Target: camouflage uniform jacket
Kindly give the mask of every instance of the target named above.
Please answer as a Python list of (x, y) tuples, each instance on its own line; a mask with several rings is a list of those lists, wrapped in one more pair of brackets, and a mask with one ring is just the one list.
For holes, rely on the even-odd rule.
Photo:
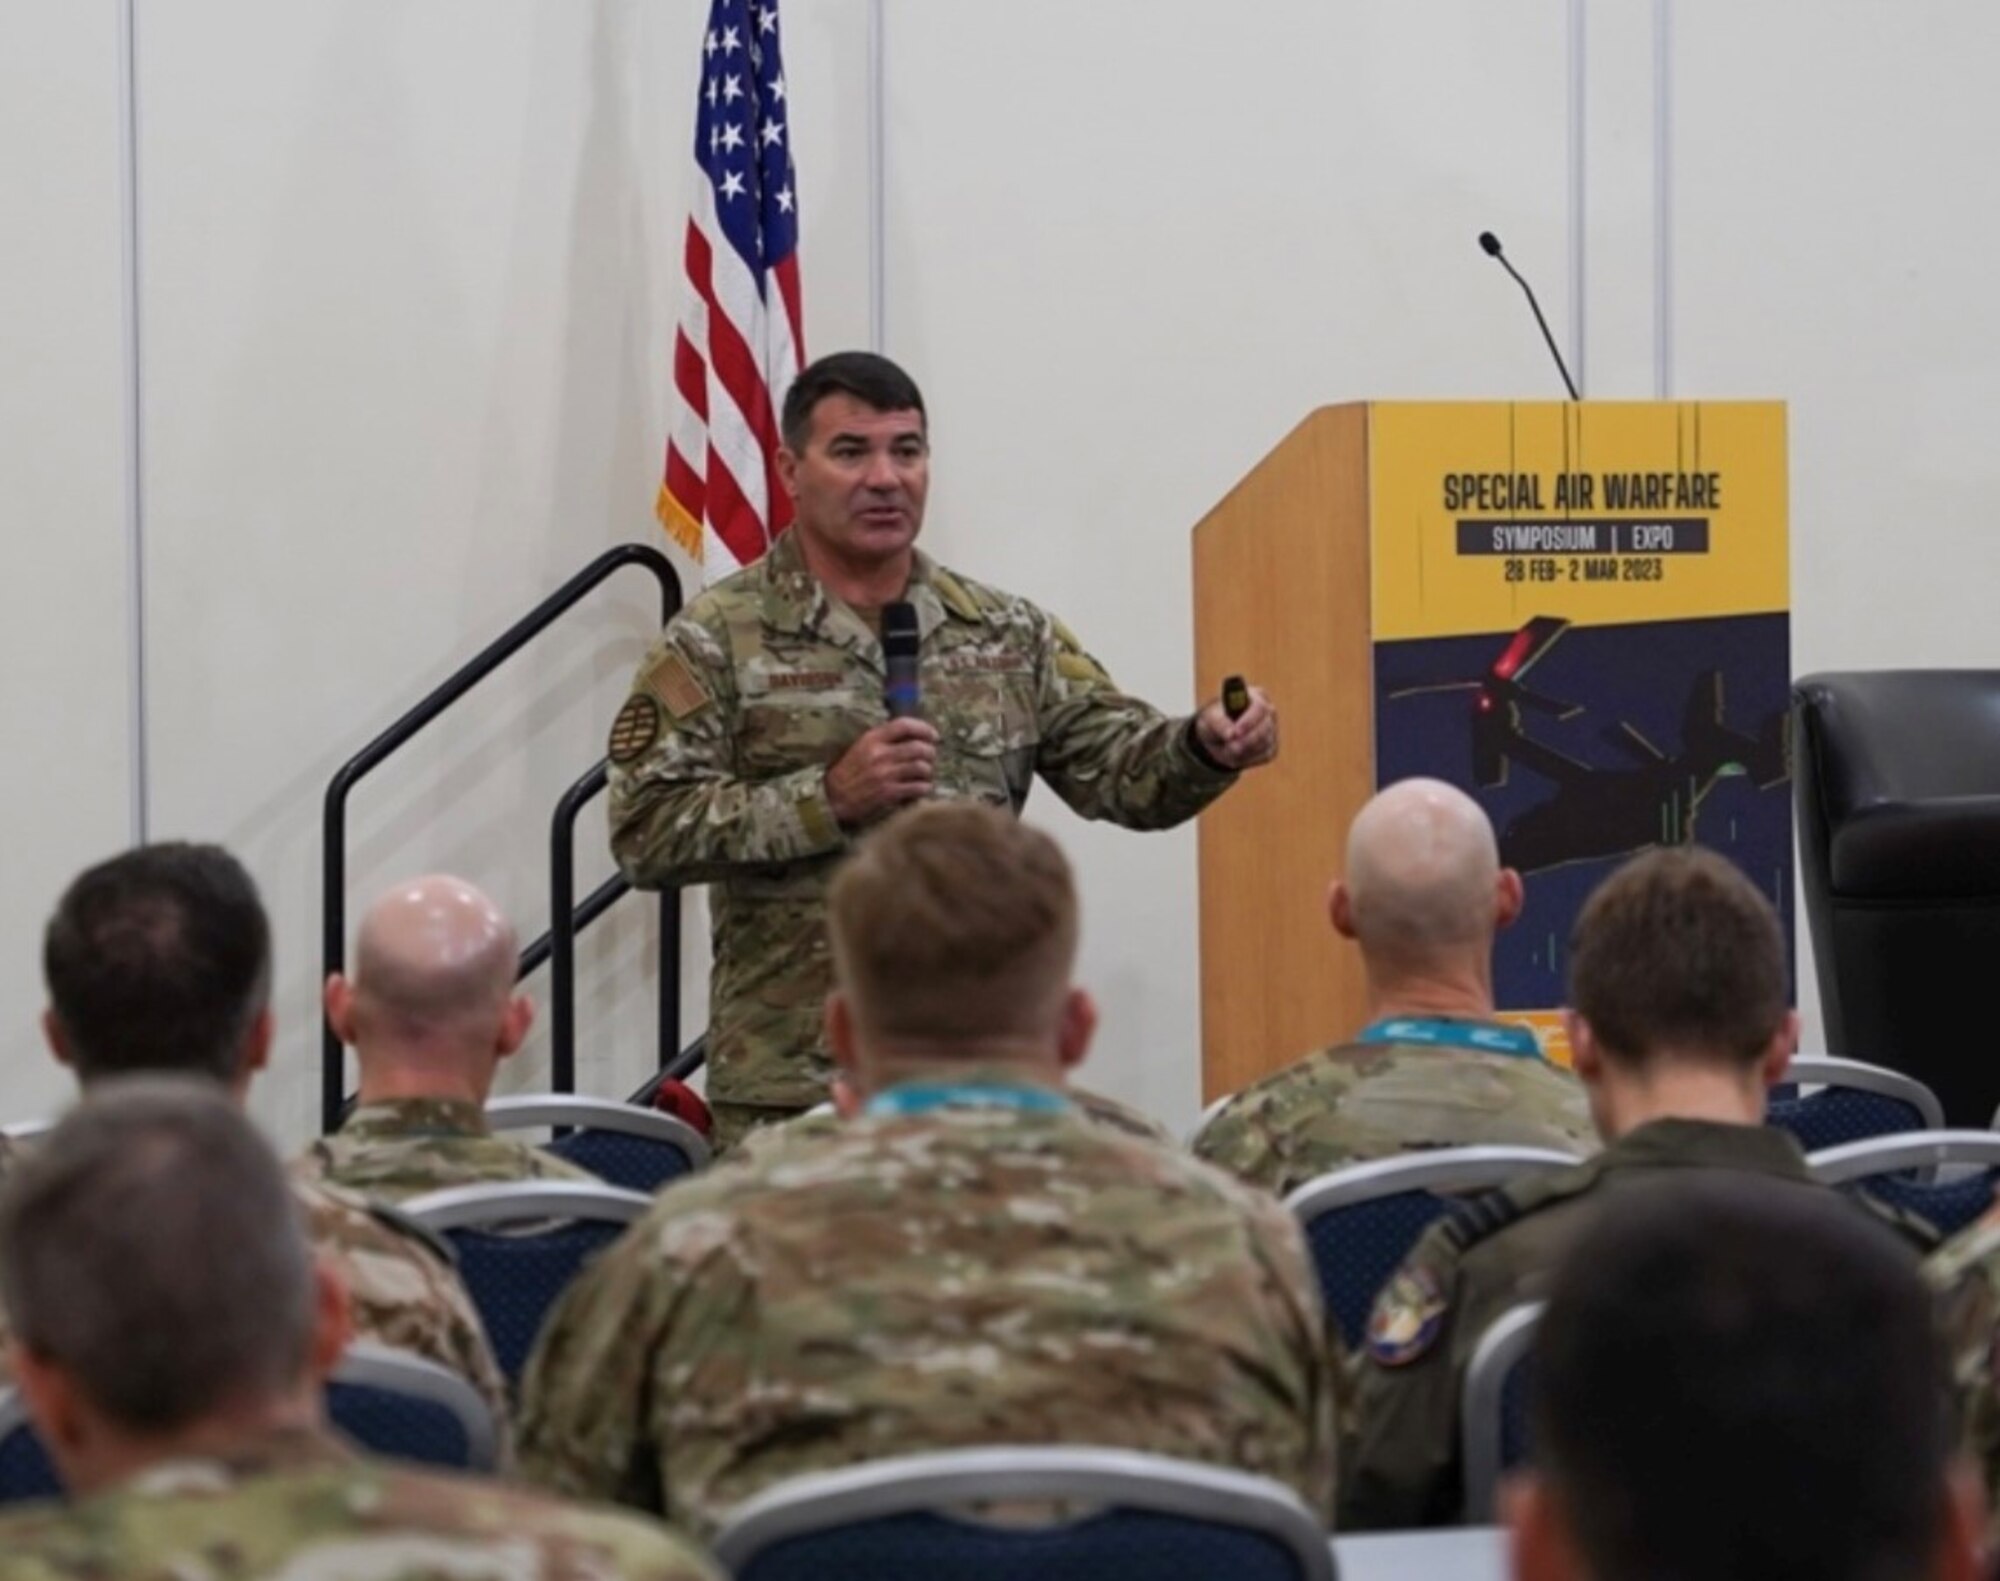
[(659, 1527), (621, 1512), (580, 1508), (518, 1488), (358, 1457), (333, 1438), (296, 1430), (267, 1434), (226, 1457), (176, 1458), (71, 1506), (27, 1505), (0, 1517), (0, 1581), (274, 1581), (278, 1576), (340, 1581), (717, 1581), (721, 1573), (689, 1546)]
[(2000, 1208), (1995, 1208), (1955, 1235), (1925, 1263), (1925, 1273), (1937, 1294), (1954, 1376), (1965, 1453), (1979, 1465), (1988, 1488), (1993, 1537), (2000, 1541), (2000, 1366), (1996, 1366), (1996, 1349), (2000, 1349)]
[(480, 1105), (462, 1100), (404, 1098), (359, 1105), (336, 1133), (316, 1139), (292, 1166), (296, 1177), (328, 1182), (383, 1202), (399, 1203), (427, 1192), (468, 1185), (550, 1179), (602, 1183), (590, 1171), (516, 1138), (493, 1134)]
[(544, 1328), (523, 1387), (523, 1474), (558, 1491), (653, 1509), (695, 1533), (713, 1532), (732, 1506), (783, 1478), (900, 1453), (1021, 1441), (1111, 1445), (1236, 1466), (1279, 1479), (1328, 1516), (1334, 1485), (1335, 1363), (1300, 1230), (1276, 1203), (1175, 1150), (1095, 1124), (1067, 1105), (1053, 1113), (965, 1106), (912, 1115), (865, 1114), (829, 1130), (772, 1130), (734, 1160), (674, 1189), (574, 1283)]
[(1581, 1085), (1570, 1073), (1538, 1057), (1403, 1043), (1340, 1044), (1317, 1052), (1237, 1093), (1202, 1128), (1193, 1143), (1194, 1154), (1282, 1197), (1319, 1175), (1361, 1162), (1429, 1148), (1500, 1144), (1545, 1147), (1582, 1156), (1595, 1151), (1599, 1143)]
[[(1490, 1324), (1518, 1305), (1543, 1299), (1561, 1254), (1605, 1200), (1623, 1191), (1642, 1190), (1668, 1173), (1692, 1169), (1730, 1173), (1765, 1183), (1762, 1189), (1819, 1191), (1792, 1136), (1776, 1128), (1663, 1118), (1631, 1131), (1591, 1159), (1527, 1176), (1500, 1189), (1462, 1199), (1428, 1229), (1375, 1303), (1364, 1353), (1357, 1358), (1359, 1437), (1343, 1475), (1340, 1530), (1397, 1529), (1456, 1523), (1462, 1516), (1459, 1403), (1471, 1355)], [(1873, 1211), (1921, 1243), (1925, 1230), (1862, 1198), (1856, 1211)]]
[[(713, 962), (707, 1092), (712, 1101), (804, 1110), (825, 1098), (829, 1067), (820, 1025), (831, 970), (823, 922), (826, 887), (848, 840), (825, 797), (824, 772), (864, 732), (886, 721), (883, 660), (877, 634), (808, 572), (793, 534), (784, 534), (762, 560), (707, 590), (672, 622), (642, 665), (609, 739), (611, 844), (621, 872), (641, 888), (711, 883)], [(935, 794), (1021, 809), (1038, 772), (1077, 813), (1138, 828), (1166, 828), (1194, 816), (1234, 780), (1194, 755), (1189, 725), (1121, 693), (1061, 624), (1029, 602), (948, 572), (918, 554), (907, 594), (920, 620), (922, 714), (941, 734)]]

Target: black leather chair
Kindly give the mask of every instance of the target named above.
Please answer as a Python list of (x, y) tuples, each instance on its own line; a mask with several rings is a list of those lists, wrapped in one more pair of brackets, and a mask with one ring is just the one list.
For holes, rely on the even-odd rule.
[(2000, 1045), (1990, 1032), (1993, 974), (2000, 969), (2000, 671), (1892, 671), (1818, 674), (1797, 681), (1793, 697), (1798, 768), (1795, 778), (1803, 882), (1829, 1050), (1908, 1071), (1939, 1095), (1948, 1126), (1983, 1127), (2000, 1103)]

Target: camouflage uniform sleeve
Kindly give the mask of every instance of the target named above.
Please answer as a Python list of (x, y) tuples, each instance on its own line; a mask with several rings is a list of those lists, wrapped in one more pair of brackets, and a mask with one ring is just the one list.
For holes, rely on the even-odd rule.
[(1991, 1228), (1982, 1223), (1963, 1233), (1925, 1264), (1925, 1273), (1934, 1290), (1951, 1368), (1959, 1417), (1962, 1451), (1976, 1462), (1984, 1479), (1996, 1524), (2000, 1524), (2000, 1399), (1996, 1399), (1995, 1347), (2000, 1344), (2000, 1291), (1995, 1290), (2000, 1268), (2000, 1247)]
[(1193, 817), (1235, 782), (1235, 774), (1207, 765), (1196, 756), (1189, 740), (1190, 718), (1166, 716), (1147, 703), (1122, 693), (1062, 622), (1044, 615), (1048, 628), (1040, 679), (1038, 772), (1077, 814), (1137, 829), (1165, 829)]
[(658, 1233), (649, 1217), (618, 1241), (574, 1280), (544, 1323), (523, 1378), (519, 1433), (521, 1468), (525, 1479), (566, 1496), (616, 1503), (658, 1514), (665, 1511), (661, 1446), (655, 1433), (654, 1364), (678, 1280), (658, 1251)]
[(716, 881), (741, 868), (783, 863), (834, 852), (846, 843), (825, 792), (825, 767), (817, 762), (767, 780), (749, 781), (736, 776), (734, 741), (738, 701), (725, 635), (701, 620), (684, 615), (671, 623), (645, 659), (612, 729), (608, 750), (612, 853), (622, 874), (638, 888), (664, 888)]
[(1428, 1230), (1380, 1295), (1371, 1314), (1367, 1344), (1355, 1363), (1355, 1427), (1352, 1452), (1342, 1483), (1338, 1530), (1398, 1530), (1450, 1524), (1458, 1518), (1462, 1497), (1458, 1425), (1459, 1378), (1452, 1331), (1462, 1319), (1458, 1270), (1440, 1221)]
[(1255, 1205), (1262, 1255), (1273, 1274), (1278, 1295), (1287, 1310), (1299, 1376), (1306, 1382), (1302, 1405), (1308, 1422), (1304, 1458), (1297, 1486), (1304, 1500), (1331, 1527), (1337, 1505), (1338, 1455), (1345, 1409), (1346, 1356), (1337, 1330), (1324, 1311), (1318, 1279), (1299, 1223), (1278, 1204), (1260, 1198)]
[(694, 1545), (669, 1529), (635, 1517), (591, 1510), (577, 1512), (576, 1523), (588, 1529), (570, 1540), (551, 1540), (546, 1547), (547, 1561), (539, 1581), (661, 1581), (726, 1581), (725, 1573)]
[(1254, 1122), (1249, 1101), (1239, 1099), (1232, 1102), (1203, 1125), (1190, 1144), (1194, 1155), (1226, 1171), (1245, 1182), (1276, 1194), (1280, 1189), (1282, 1169), (1264, 1129)]

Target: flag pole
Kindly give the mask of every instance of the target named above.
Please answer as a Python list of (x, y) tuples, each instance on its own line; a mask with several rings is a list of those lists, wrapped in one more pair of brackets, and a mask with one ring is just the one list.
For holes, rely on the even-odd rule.
[(885, 0), (870, 0), (867, 104), (868, 113), (869, 205), (869, 348), (879, 354), (886, 351), (886, 99)]

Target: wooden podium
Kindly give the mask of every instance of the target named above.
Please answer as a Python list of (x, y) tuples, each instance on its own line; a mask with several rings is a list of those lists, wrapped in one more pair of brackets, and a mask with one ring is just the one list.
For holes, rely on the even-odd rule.
[(1358, 950), (1332, 934), (1325, 903), (1354, 813), (1379, 786), (1421, 772), (1459, 784), (1481, 800), (1528, 887), (1529, 912), (1496, 952), (1497, 1002), (1548, 1035), (1556, 1025), (1569, 923), (1590, 888), (1635, 849), (1696, 838), (1736, 858), (1792, 921), (1790, 806), (1782, 741), (1790, 669), (1784, 409), (1780, 403), (1356, 403), (1313, 411), (1193, 529), (1197, 695), (1212, 698), (1230, 673), (1266, 687), (1281, 711), (1281, 755), (1204, 813), (1199, 831), (1205, 1099), (1213, 1099), (1361, 1028), (1365, 993)]

